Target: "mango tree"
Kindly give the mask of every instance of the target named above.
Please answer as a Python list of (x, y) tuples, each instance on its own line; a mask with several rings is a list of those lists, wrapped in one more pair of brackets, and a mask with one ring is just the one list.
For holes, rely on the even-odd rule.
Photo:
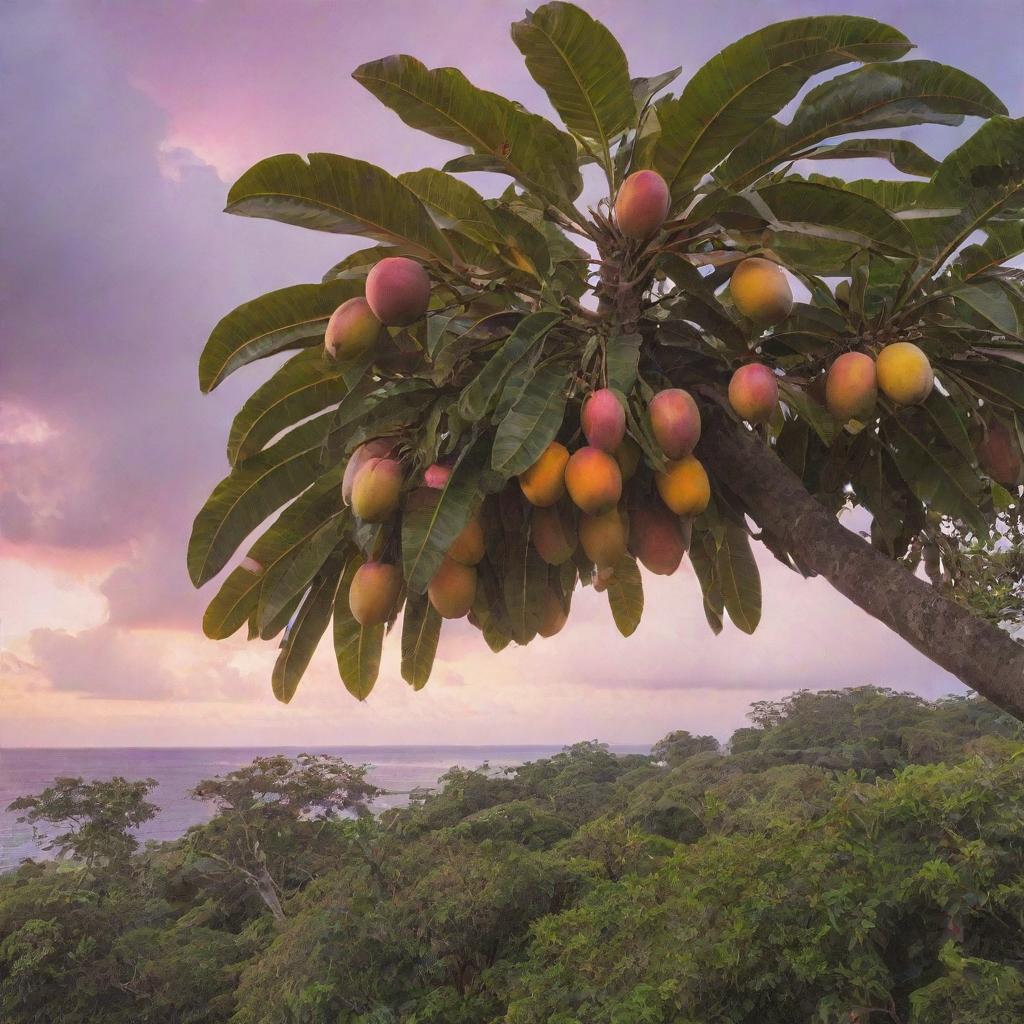
[[(980, 81), (948, 65), (905, 57), (913, 45), (896, 29), (867, 18), (823, 15), (771, 25), (725, 48), (672, 94), (680, 69), (637, 78), (609, 30), (573, 4), (550, 2), (512, 26), (512, 39), (561, 120), (561, 126), (446, 69), (400, 54), (359, 66), (353, 77), (409, 125), (463, 149), (443, 166), (393, 175), (365, 161), (326, 153), (274, 156), (255, 165), (231, 187), (226, 211), (367, 240), (316, 282), (275, 290), (232, 311), (215, 327), (199, 363), (200, 388), (209, 392), (241, 365), (291, 352), (235, 416), (228, 443), (229, 472), (196, 517), (187, 560), (197, 587), (225, 570), (247, 537), (278, 513), (223, 581), (203, 620), (209, 637), (282, 638), (272, 688), (287, 702), (328, 627), (344, 684), (362, 700), (376, 682), (384, 637), (401, 614), (402, 675), (417, 689), (426, 684), (444, 619), (466, 616), (493, 651), (551, 635), (563, 627), (577, 586), (605, 590), (616, 627), (634, 632), (644, 607), (641, 569), (668, 575), (689, 555), (710, 628), (756, 629), (762, 601), (752, 539), (800, 575), (819, 575), (934, 661), (1002, 707), (1024, 718), (1024, 648), (1010, 636), (1022, 604), (1019, 534), (1024, 422), (1024, 273), (1010, 263), (1024, 251), (1024, 127)], [(954, 126), (980, 119), (941, 160), (890, 131), (924, 123)], [(865, 158), (888, 161), (899, 180), (831, 176)]]

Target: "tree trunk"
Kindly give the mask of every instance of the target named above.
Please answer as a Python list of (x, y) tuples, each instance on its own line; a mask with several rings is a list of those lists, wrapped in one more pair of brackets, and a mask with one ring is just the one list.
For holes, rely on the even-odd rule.
[(810, 495), (799, 480), (754, 433), (737, 428), (719, 409), (707, 409), (705, 428), (698, 451), (709, 467), (743, 502), (754, 521), (783, 542), (801, 566), (822, 576), (849, 600), (897, 633), (924, 655), (1016, 718), (1024, 720), (1024, 648), (998, 627), (971, 613), (845, 528), (836, 517)]
[(258, 894), (273, 915), (279, 924), (285, 920), (285, 914), (279, 899), (276, 886), (273, 880), (265, 866), (261, 866), (256, 873), (250, 875), (252, 883)]

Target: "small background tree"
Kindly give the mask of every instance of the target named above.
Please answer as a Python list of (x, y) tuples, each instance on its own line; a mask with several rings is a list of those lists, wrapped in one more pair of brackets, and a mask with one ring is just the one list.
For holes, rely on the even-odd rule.
[(69, 856), (91, 868), (98, 865), (117, 867), (126, 865), (139, 844), (132, 831), (155, 816), (159, 808), (145, 799), (158, 782), (152, 778), (131, 781), (117, 775), (111, 779), (86, 782), (80, 777), (59, 777), (39, 794), (19, 797), (9, 805), (8, 811), (26, 811), (17, 821), (31, 824), (35, 836), (45, 851), (57, 851), (59, 857)]
[(249, 764), (226, 775), (199, 782), (191, 792), (195, 798), (214, 803), (218, 813), (212, 821), (189, 832), (187, 842), (197, 869), (216, 874), (234, 876), (253, 889), (278, 920), (285, 916), (280, 897), (311, 877), (308, 869), (296, 878), (295, 845), (312, 845), (319, 834), (340, 814), (368, 814), (368, 802), (382, 791), (365, 780), (366, 766), (354, 766), (335, 756), (302, 754), (293, 759), (285, 755), (258, 757)]

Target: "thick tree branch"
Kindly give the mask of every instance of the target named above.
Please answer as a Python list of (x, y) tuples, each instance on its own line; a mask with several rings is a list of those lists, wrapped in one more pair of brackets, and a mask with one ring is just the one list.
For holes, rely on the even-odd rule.
[(705, 429), (698, 451), (703, 461), (743, 502), (754, 521), (781, 540), (802, 565), (825, 578), (844, 596), (897, 633), (924, 655), (1018, 719), (1024, 720), (1024, 648), (998, 627), (972, 614), (850, 531), (808, 493), (801, 482), (755, 434), (737, 428), (720, 410), (707, 409)]

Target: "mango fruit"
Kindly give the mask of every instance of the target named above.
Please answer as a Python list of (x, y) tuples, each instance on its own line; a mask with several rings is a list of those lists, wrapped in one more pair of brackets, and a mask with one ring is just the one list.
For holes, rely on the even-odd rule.
[(408, 326), (424, 317), (430, 302), (431, 286), (429, 276), (421, 264), (406, 257), (388, 257), (381, 260), (372, 267), (366, 279), (365, 292), (367, 303), (378, 320), (386, 326)]
[(678, 516), (687, 516), (698, 515), (706, 509), (710, 501), (710, 483), (706, 472), (700, 461), (693, 455), (669, 463), (666, 470), (657, 474), (655, 480), (657, 489), (665, 505)]
[(621, 497), (622, 487), (622, 478), (618, 463), (613, 456), (597, 448), (583, 447), (572, 454), (565, 468), (565, 485), (572, 500), (583, 512), (594, 515), (604, 512), (615, 506)]
[(729, 286), (730, 294), (737, 309), (742, 315), (762, 327), (773, 326), (788, 318), (793, 306), (793, 298), (790, 284), (783, 270), (771, 261), (758, 257), (749, 257), (740, 262), (733, 272)]

